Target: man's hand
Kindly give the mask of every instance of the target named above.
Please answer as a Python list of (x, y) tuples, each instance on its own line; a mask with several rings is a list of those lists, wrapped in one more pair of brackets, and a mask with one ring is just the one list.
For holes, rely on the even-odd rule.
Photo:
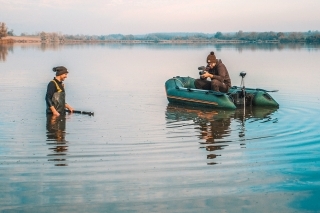
[(53, 107), (55, 106), (51, 106), (50, 108), (53, 114), (53, 116), (60, 116), (60, 113)]
[(60, 116), (60, 113), (58, 111), (54, 111), (56, 112), (53, 112), (53, 116), (57, 116), (56, 117)]
[(211, 77), (211, 74), (206, 71), (203, 72), (206, 72), (202, 75), (201, 76), (202, 79), (207, 79), (205, 78)]
[(71, 113), (72, 113), (74, 109), (69, 105), (67, 103), (65, 106), (70, 112)]

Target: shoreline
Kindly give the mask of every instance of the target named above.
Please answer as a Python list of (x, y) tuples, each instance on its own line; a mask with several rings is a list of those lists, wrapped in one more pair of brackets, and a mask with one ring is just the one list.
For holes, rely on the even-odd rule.
[(13, 43), (41, 43), (41, 41), (40, 37), (36, 36), (5, 36), (7, 37), (3, 37), (0, 41), (0, 44)]
[[(278, 40), (259, 40), (255, 41), (237, 40), (217, 40), (219, 39), (209, 40), (205, 39), (201, 40), (198, 39), (194, 40), (182, 40), (184, 39), (178, 40), (71, 40), (55, 41), (51, 41), (43, 42), (39, 36), (6, 36), (0, 40), (0, 44), (26, 43), (30, 43), (53, 44), (68, 44), (91, 43), (105, 43), (140, 44), (283, 44)], [(307, 43), (305, 42), (285, 42), (288, 43)]]
[[(158, 43), (163, 44), (201, 44), (222, 43), (230, 43), (234, 44), (241, 43), (252, 43), (252, 42), (240, 40), (205, 40), (207, 39), (201, 40), (65, 40), (62, 42), (59, 41), (55, 42), (43, 42), (39, 36), (6, 36), (0, 40), (0, 43), (42, 43), (46, 44), (55, 43), (61, 43), (65, 44), (74, 43), (117, 43), (138, 44), (149, 44), (147, 43), (154, 44)], [(262, 42), (254, 42), (257, 43), (279, 43), (279, 41), (264, 41)]]

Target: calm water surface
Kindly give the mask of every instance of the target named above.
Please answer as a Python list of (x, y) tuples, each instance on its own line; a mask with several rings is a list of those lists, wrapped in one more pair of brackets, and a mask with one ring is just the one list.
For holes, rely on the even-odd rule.
[[(143, 45), (97, 44), (93, 45), (17, 45), (0, 47), (0, 211), (7, 212), (185, 212), (319, 212), (320, 183), (319, 179), (320, 165), (320, 142), (319, 117), (320, 99), (319, 89), (320, 81), (320, 48), (316, 46), (294, 45), (281, 46), (179, 45)], [(176, 75), (198, 77), (198, 66), (204, 65), (206, 56), (212, 49), (229, 70), (233, 85), (241, 86), (240, 71), (246, 71), (245, 85), (252, 88), (279, 89), (278, 93), (270, 93), (280, 104), (280, 109), (247, 108), (230, 111), (188, 107), (168, 104), (164, 89), (164, 81)], [(57, 119), (46, 117), (44, 98), (47, 84), (54, 76), (52, 66), (65, 65), (70, 72), (66, 81), (67, 102), (76, 109), (96, 112), (94, 116), (73, 114)]]

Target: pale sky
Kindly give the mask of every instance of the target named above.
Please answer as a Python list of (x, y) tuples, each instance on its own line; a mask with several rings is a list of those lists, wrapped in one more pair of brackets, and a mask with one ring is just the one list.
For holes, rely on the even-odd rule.
[(144, 34), (158, 32), (193, 32), (214, 33), (218, 31), (224, 32), (251, 31), (262, 32), (266, 31), (283, 32), (291, 32), (296, 31), (301, 32), (311, 30), (311, 31), (320, 30), (320, 0), (206, 0), (90, 0), (0, 0), (0, 22), (5, 22), (9, 30), (13, 29), (15, 34), (19, 35), (24, 32), (25, 33), (31, 34), (43, 31), (48, 32), (60, 32), (64, 34), (86, 34), (90, 35), (127, 34)]

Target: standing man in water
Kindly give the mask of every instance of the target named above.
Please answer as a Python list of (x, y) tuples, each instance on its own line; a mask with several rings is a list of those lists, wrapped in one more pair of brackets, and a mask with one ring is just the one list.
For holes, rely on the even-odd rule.
[[(226, 67), (222, 62), (221, 60), (217, 59), (213, 51), (207, 56), (207, 66), (206, 66), (204, 74), (201, 75), (200, 78), (195, 80), (195, 86), (197, 89), (210, 90), (218, 91), (226, 93), (228, 92), (231, 86), (231, 80), (229, 76), (229, 74)], [(212, 80), (210, 81), (205, 80), (209, 77)]]
[(65, 92), (63, 82), (67, 77), (68, 72), (66, 68), (63, 66), (57, 66), (59, 67), (54, 67), (53, 70), (56, 74), (55, 78), (51, 81), (49, 83), (47, 87), (47, 91), (46, 96), (45, 98), (47, 107), (46, 112), (49, 115), (57, 116), (66, 114), (65, 113), (65, 109), (67, 109), (71, 112), (73, 112), (73, 108), (65, 102)]

